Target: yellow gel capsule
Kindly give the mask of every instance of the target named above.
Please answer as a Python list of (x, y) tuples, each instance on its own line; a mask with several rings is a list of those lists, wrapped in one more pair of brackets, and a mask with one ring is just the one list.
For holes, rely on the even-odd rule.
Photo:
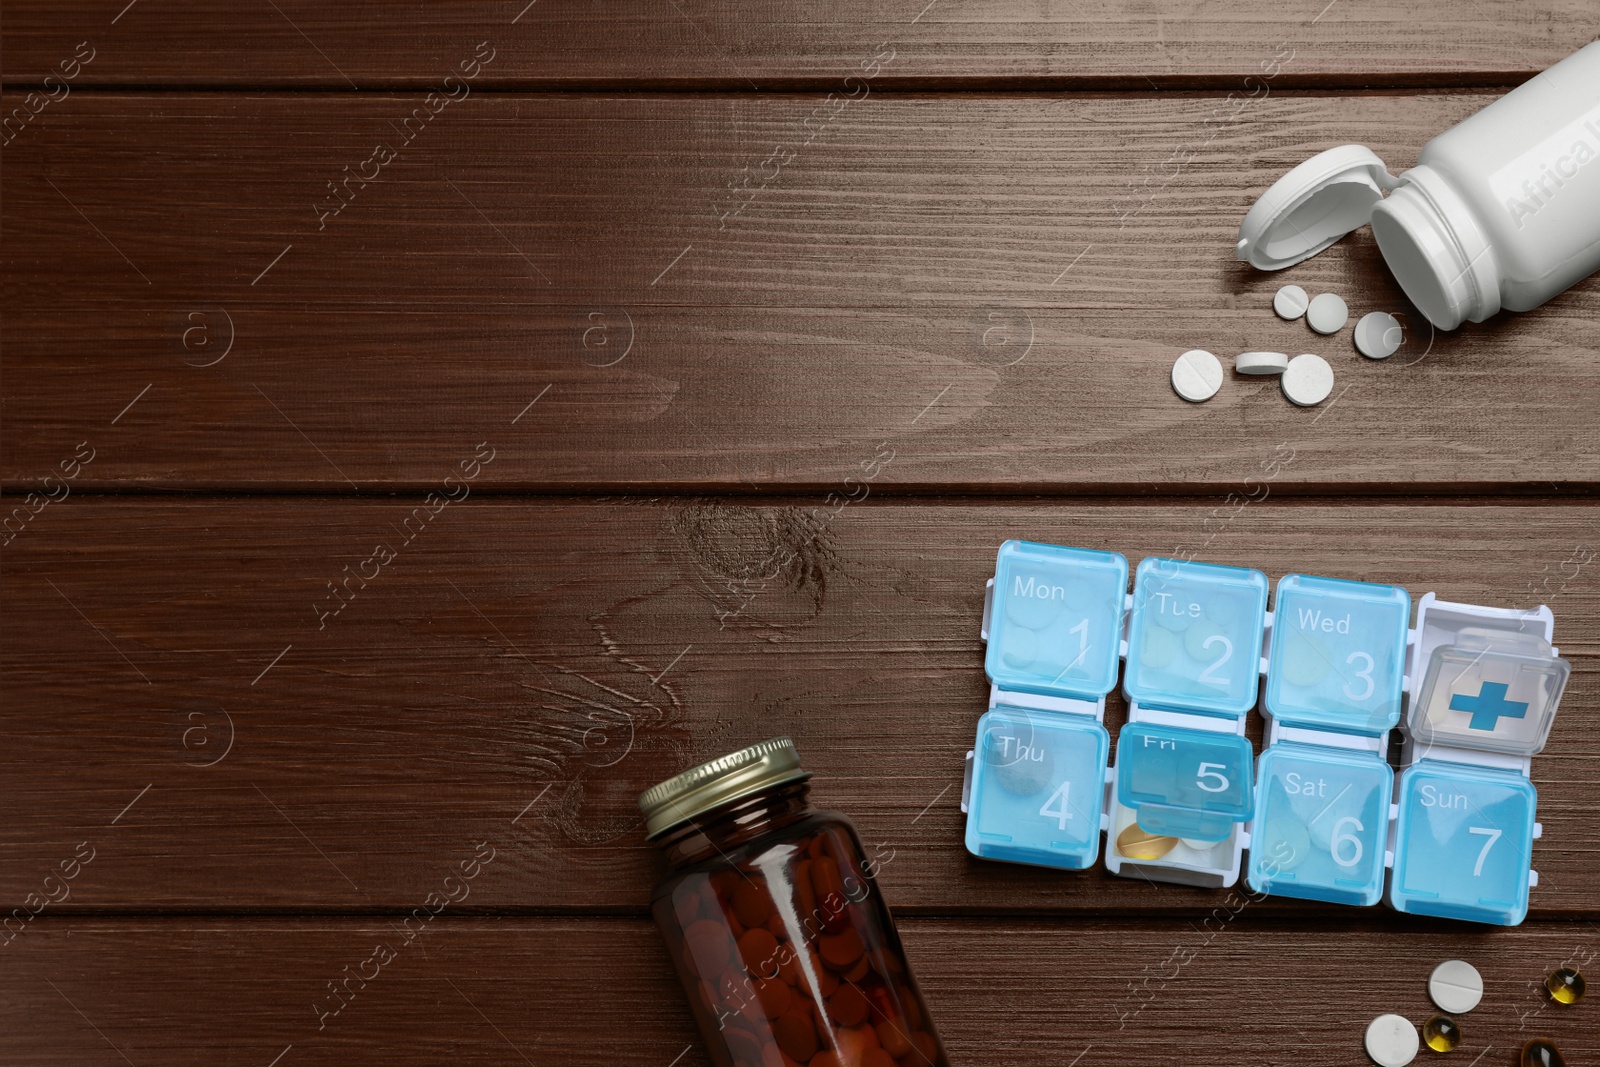
[(1574, 1004), (1582, 998), (1586, 989), (1586, 981), (1577, 969), (1569, 967), (1561, 967), (1550, 973), (1546, 980), (1546, 987), (1553, 999), (1560, 1004)]
[(1449, 1052), (1456, 1048), (1462, 1037), (1461, 1029), (1454, 1021), (1444, 1016), (1434, 1016), (1425, 1023), (1422, 1032), (1428, 1047), (1438, 1052)]
[(1522, 1049), (1520, 1059), (1521, 1067), (1566, 1067), (1564, 1057), (1557, 1046), (1547, 1039), (1539, 1038), (1527, 1042)]
[(1142, 829), (1135, 821), (1118, 834), (1116, 843), (1119, 853), (1128, 858), (1138, 860), (1153, 860), (1163, 857), (1177, 845), (1178, 838), (1152, 834)]

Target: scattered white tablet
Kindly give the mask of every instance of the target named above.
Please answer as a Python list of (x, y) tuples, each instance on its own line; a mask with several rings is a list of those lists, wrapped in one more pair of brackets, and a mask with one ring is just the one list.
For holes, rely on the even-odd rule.
[(1402, 326), (1397, 318), (1386, 312), (1375, 311), (1363, 316), (1358, 322), (1353, 332), (1354, 346), (1362, 355), (1375, 360), (1386, 359), (1398, 350), (1404, 339)]
[(1180, 355), (1174, 364), (1171, 374), (1172, 386), (1179, 396), (1188, 401), (1197, 403), (1208, 400), (1220, 390), (1224, 377), (1222, 365), (1215, 355), (1205, 350), (1191, 350)]
[(1479, 1005), (1483, 992), (1483, 983), (1480, 973), (1472, 964), (1462, 960), (1447, 960), (1437, 965), (1429, 977), (1429, 994), (1434, 1003), (1443, 1011), (1453, 1015), (1467, 1012)]
[(1237, 373), (1255, 375), (1267, 375), (1282, 374), (1289, 366), (1289, 358), (1285, 353), (1267, 352), (1247, 352), (1237, 355), (1235, 363), (1235, 369)]
[(1375, 1018), (1368, 1026), (1365, 1037), (1366, 1052), (1381, 1067), (1403, 1067), (1412, 1062), (1419, 1050), (1420, 1042), (1418, 1031), (1405, 1017), (1395, 1014), (1387, 1014)]
[(1323, 293), (1312, 299), (1306, 310), (1307, 322), (1313, 330), (1321, 334), (1328, 335), (1335, 333), (1343, 328), (1348, 318), (1348, 309), (1345, 301), (1335, 294)]
[(1314, 406), (1326, 400), (1332, 390), (1334, 379), (1331, 367), (1321, 356), (1313, 354), (1302, 354), (1289, 361), (1288, 365), (1281, 378), (1281, 388), (1287, 399), (1298, 406)]
[(1274, 312), (1281, 318), (1287, 320), (1297, 319), (1306, 313), (1309, 301), (1308, 295), (1302, 287), (1291, 284), (1281, 287), (1274, 296), (1273, 305)]

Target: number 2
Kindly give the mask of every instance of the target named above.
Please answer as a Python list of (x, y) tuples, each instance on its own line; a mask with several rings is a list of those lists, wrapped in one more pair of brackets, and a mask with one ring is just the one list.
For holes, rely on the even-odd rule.
[(1215, 644), (1220, 642), (1223, 647), (1222, 655), (1197, 677), (1200, 683), (1227, 687), (1230, 683), (1226, 677), (1216, 677), (1213, 673), (1226, 664), (1229, 660), (1233, 652), (1232, 642), (1226, 636), (1214, 635), (1205, 640), (1202, 645), (1202, 649), (1209, 649)]
[[(1067, 821), (1073, 818), (1073, 813), (1068, 810), (1070, 784), (1069, 779), (1052, 793), (1039, 810), (1040, 816), (1057, 818), (1058, 828), (1063, 830), (1067, 829)], [(1052, 808), (1059, 797), (1059, 806)]]
[(1345, 661), (1347, 665), (1355, 663), (1358, 658), (1365, 661), (1366, 666), (1356, 672), (1356, 677), (1365, 683), (1365, 689), (1359, 695), (1351, 691), (1351, 686), (1347, 684), (1343, 689), (1343, 694), (1349, 699), (1355, 701), (1364, 701), (1372, 695), (1376, 686), (1371, 673), (1375, 665), (1372, 657), (1365, 652), (1357, 651), (1351, 653)]
[(1469, 834), (1485, 836), (1487, 839), (1478, 856), (1473, 872), (1474, 877), (1481, 876), (1482, 869), (1487, 856), (1491, 848), (1502, 835), (1502, 830), (1478, 827), (1468, 827)]

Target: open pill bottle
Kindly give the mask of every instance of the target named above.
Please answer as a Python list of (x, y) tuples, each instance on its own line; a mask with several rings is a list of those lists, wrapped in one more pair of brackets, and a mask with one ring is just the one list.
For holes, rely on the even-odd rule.
[(765, 741), (688, 770), (645, 791), (640, 798), (649, 837), (665, 850), (670, 870), (653, 895), (652, 909), (713, 1064), (724, 1067), (946, 1067), (948, 1063), (855, 829), (845, 817), (809, 808), (807, 778), (790, 738)]
[(1530, 311), (1600, 268), (1600, 42), (1593, 42), (1431, 140), (1421, 149), (1416, 165), (1395, 178), (1367, 147), (1349, 144), (1321, 152), (1281, 177), (1252, 207), (1240, 227), (1236, 256), (1262, 270), (1278, 270), (1306, 260), (1369, 221), (1387, 266), (1410, 299), (1435, 328), (1452, 331), (1466, 321), (1482, 322), (1500, 310)]

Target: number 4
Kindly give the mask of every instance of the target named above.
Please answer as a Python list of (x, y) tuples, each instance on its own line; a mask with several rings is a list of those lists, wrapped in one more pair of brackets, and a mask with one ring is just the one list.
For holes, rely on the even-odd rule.
[[(1046, 817), (1055, 817), (1058, 821), (1058, 828), (1063, 830), (1067, 829), (1067, 821), (1073, 818), (1073, 813), (1068, 809), (1070, 785), (1070, 780), (1062, 783), (1060, 787), (1056, 789), (1039, 809), (1039, 815)], [(1059, 806), (1051, 808), (1059, 800)]]
[(1468, 827), (1469, 834), (1486, 836), (1488, 839), (1483, 846), (1478, 856), (1473, 872), (1474, 877), (1481, 876), (1482, 869), (1486, 858), (1491, 848), (1502, 835), (1502, 830), (1478, 827)]

